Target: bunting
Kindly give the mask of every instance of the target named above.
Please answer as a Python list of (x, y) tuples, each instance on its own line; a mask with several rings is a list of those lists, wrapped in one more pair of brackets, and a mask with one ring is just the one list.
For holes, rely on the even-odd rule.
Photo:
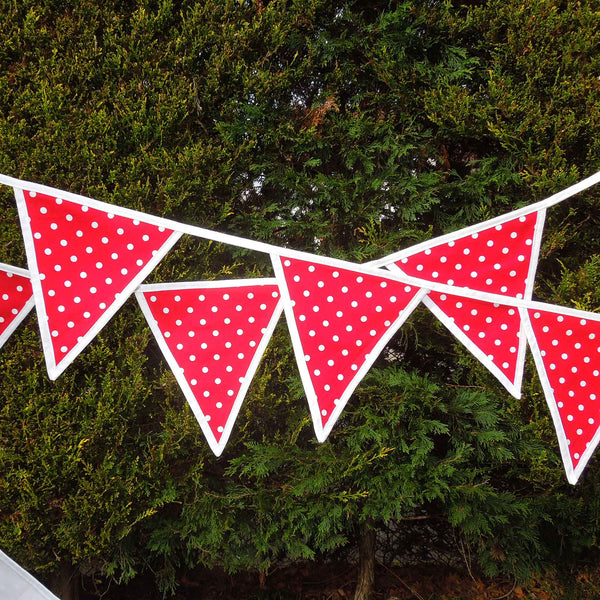
[(456, 295), (431, 292), (424, 302), (437, 317), (488, 369), (513, 396), (520, 398), (525, 359), (525, 337), (522, 333), (520, 318), (514, 307), (463, 296), (466, 289), (519, 299), (531, 300), (546, 211), (544, 205), (524, 213), (520, 211), (446, 235), (388, 257), (387, 267), (412, 276), (418, 276), (431, 282), (438, 281), (456, 289)]
[[(421, 301), (489, 369), (512, 395), (520, 396), (527, 341), (531, 349), (556, 430), (568, 480), (575, 484), (600, 441), (600, 415), (596, 404), (600, 389), (600, 316), (531, 300), (546, 211), (551, 206), (599, 182), (599, 173), (541, 202), (440, 237), (364, 265), (304, 253), (164, 219), (48, 187), (0, 175), (0, 182), (14, 188), (29, 270), (0, 264), (0, 345), (4, 343), (35, 304), (49, 377), (56, 379), (134, 292), (160, 347), (215, 454), (222, 454), (245, 396), (282, 311), (285, 315), (318, 440), (325, 441), (356, 387), (393, 336)], [(270, 254), (276, 278), (140, 285), (182, 235), (190, 235)]]
[(10, 336), (33, 308), (34, 304), (32, 290), (28, 272), (26, 270), (0, 263), (0, 348), (4, 345)]
[(517, 308), (454, 295), (430, 292), (423, 302), (431, 311), (450, 331), (492, 373), (513, 396), (520, 398), (526, 347), (526, 337), (523, 333), (521, 318)]
[(145, 221), (120, 215), (117, 207), (96, 207), (87, 199), (67, 199), (60, 195), (50, 195), (26, 189), (16, 193), (39, 324), (49, 377), (55, 380), (111, 318), (179, 238), (181, 234)]
[(284, 257), (272, 256), (276, 274), (282, 291), (286, 316), (298, 365), (311, 412), (316, 435), (319, 441), (325, 440), (354, 390), (388, 342), (421, 300), (425, 292), (412, 286), (352, 269), (345, 269), (314, 259), (310, 261)]
[(510, 296), (520, 299), (530, 296), (538, 257), (546, 209), (542, 208), (518, 216), (508, 215), (434, 239), (388, 257), (382, 263), (387, 266), (392, 263), (405, 274), (432, 282), (437, 281), (451, 286)]
[(575, 484), (600, 441), (600, 315), (591, 313), (536, 303), (535, 307), (522, 310), (523, 319), (528, 332), (529, 342), (557, 434), (560, 449), (568, 480)]
[(219, 457), (227, 443), (244, 398), (281, 313), (280, 293), (274, 279), (259, 280), (220, 281), (143, 285), (136, 293), (141, 308), (167, 361), (171, 368), (213, 452)]

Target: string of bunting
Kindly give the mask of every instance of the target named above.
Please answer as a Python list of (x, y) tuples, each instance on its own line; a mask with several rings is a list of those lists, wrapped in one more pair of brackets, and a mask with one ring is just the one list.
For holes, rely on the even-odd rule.
[[(546, 209), (600, 182), (598, 173), (540, 202), (420, 244), (364, 265), (279, 247), (146, 214), (57, 189), (0, 175), (0, 183), (14, 189), (29, 270), (0, 264), (0, 343), (1, 347), (35, 305), (48, 374), (54, 381), (74, 360), (133, 293), (214, 454), (222, 454), (246, 394), (279, 318), (284, 311), (318, 441), (325, 441), (348, 400), (387, 343), (421, 302), (473, 353), (514, 397), (520, 397), (527, 343), (532, 353), (555, 427), (568, 481), (576, 483), (600, 440), (600, 315), (532, 300)], [(143, 285), (143, 281), (184, 234), (270, 254), (275, 278), (171, 283)]]

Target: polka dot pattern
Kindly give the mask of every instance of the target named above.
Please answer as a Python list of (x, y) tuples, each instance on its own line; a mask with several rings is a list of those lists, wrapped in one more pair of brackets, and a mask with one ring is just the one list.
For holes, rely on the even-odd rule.
[(371, 275), (312, 262), (283, 258), (282, 263), (286, 283), (293, 306), (294, 320), (304, 355), (297, 360), (305, 362), (317, 398), (323, 427), (325, 427), (347, 389), (353, 383), (359, 369), (372, 358), (370, 354), (380, 340), (418, 292), (419, 288)]
[(520, 217), (466, 236), (458, 237), (455, 240), (437, 245), (396, 262), (397, 266), (408, 275), (448, 285), (452, 285), (492, 293), (509, 295), (518, 298), (524, 297), (534, 241), (534, 232), (539, 213), (531, 213)]
[(563, 427), (568, 449), (574, 469), (578, 465), (600, 425), (600, 322), (593, 320), (562, 314), (558, 312), (528, 309), (528, 314), (539, 349), (545, 372), (552, 390), (552, 398), (548, 398), (555, 403)]
[(29, 278), (0, 269), (0, 337), (19, 315), (32, 296), (32, 288)]
[(144, 291), (143, 295), (171, 354), (201, 410), (205, 420), (217, 443), (220, 441), (245, 378), (253, 376), (249, 370), (280, 298), (277, 284), (267, 285), (255, 285), (183, 288), (175, 289), (171, 286), (160, 291)]
[(506, 378), (514, 385), (516, 380), (519, 354), (521, 321), (518, 309), (512, 307), (453, 295), (430, 292), (429, 296), (437, 306), (471, 343), (485, 355), (487, 361), (495, 365)]
[(148, 263), (173, 232), (154, 225), (127, 218), (55, 197), (33, 192), (24, 192), (30, 222), (48, 326), (56, 363), (60, 362), (90, 330), (102, 315), (116, 302), (126, 300), (120, 295), (130, 282)]

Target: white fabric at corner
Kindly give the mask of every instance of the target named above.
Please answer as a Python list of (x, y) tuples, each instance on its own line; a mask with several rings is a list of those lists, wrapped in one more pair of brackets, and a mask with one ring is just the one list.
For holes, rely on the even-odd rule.
[(5, 554), (0, 550), (0, 600), (60, 600), (43, 586), (33, 577)]

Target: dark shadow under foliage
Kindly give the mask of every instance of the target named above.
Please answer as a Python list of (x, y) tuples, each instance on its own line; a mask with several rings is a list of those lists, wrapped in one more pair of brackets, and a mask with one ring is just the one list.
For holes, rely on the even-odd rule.
[[(123, 2), (0, 0), (0, 172), (151, 213), (279, 245), (364, 262), (539, 200), (600, 169), (600, 15), (594, 2), (430, 2), (174, 0)], [(316, 443), (285, 324), (280, 324), (238, 418), (228, 449), (217, 459), (212, 454), (132, 299), (56, 383), (47, 380), (35, 316), (30, 317), (0, 354), (0, 548), (44, 578), (63, 572), (105, 591), (111, 581), (126, 582), (139, 575), (160, 593), (176, 591), (192, 568), (267, 575), (284, 565), (356, 559), (357, 537), (367, 523), (377, 530), (377, 557), (385, 567), (446, 564), (482, 576), (504, 576), (522, 581), (542, 573), (596, 569), (600, 471), (594, 458), (576, 488), (566, 483), (550, 418), (533, 365), (528, 363), (522, 399), (514, 399), (422, 308), (410, 318), (358, 388), (326, 444)], [(600, 304), (599, 191), (593, 190), (549, 210), (535, 292), (538, 299), (594, 311)], [(151, 276), (152, 282), (272, 276), (267, 256), (184, 237)], [(11, 190), (1, 189), (1, 261), (25, 267), (25, 256)]]

